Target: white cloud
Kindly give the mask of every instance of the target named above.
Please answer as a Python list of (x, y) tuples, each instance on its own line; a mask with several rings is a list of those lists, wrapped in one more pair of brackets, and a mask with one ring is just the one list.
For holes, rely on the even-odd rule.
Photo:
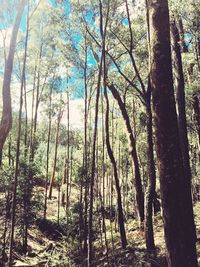
[(10, 40), (12, 32), (12, 27), (11, 27), (7, 29), (1, 29), (0, 32), (0, 48), (4, 48), (5, 45), (6, 49), (9, 45), (10, 43)]
[[(69, 114), (70, 128), (73, 129), (77, 129), (75, 128), (82, 129), (84, 126), (84, 117), (83, 113), (84, 105), (84, 100), (82, 99), (71, 99), (69, 102), (69, 108), (70, 106)], [(67, 112), (65, 112), (63, 117), (62, 122), (63, 124), (67, 124)]]

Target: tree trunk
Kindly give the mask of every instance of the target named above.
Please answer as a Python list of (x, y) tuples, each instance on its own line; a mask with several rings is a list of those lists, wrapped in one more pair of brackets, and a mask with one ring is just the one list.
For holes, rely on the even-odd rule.
[[(11, 267), (12, 265), (12, 256), (14, 241), (15, 222), (16, 216), (17, 195), (18, 178), (19, 174), (20, 154), (20, 142), (22, 123), (22, 117), (23, 97), (23, 86), (24, 78), (23, 76), (21, 81), (20, 96), (20, 102), (18, 120), (18, 127), (17, 138), (16, 157), (15, 169), (14, 180), (14, 184), (13, 193), (12, 204), (11, 223), (10, 239), (9, 254), (8, 266)], [(24, 8), (26, 2), (24, 1), (22, 1), (23, 7)]]
[(21, 17), (27, 1), (26, 0), (22, 0), (19, 6), (14, 26), (12, 32), (9, 50), (8, 56), (6, 60), (5, 65), (3, 84), (2, 90), (3, 94), (3, 108), (1, 121), (0, 126), (0, 166), (2, 162), (2, 153), (4, 144), (11, 128), (12, 124), (12, 116), (11, 95), (10, 88), (13, 65), (15, 51), (17, 36), (21, 19)]
[(48, 189), (49, 175), (49, 159), (50, 143), (51, 135), (52, 113), (52, 88), (50, 89), (49, 98), (49, 103), (48, 120), (48, 133), (47, 142), (46, 159), (46, 169), (45, 186), (45, 191), (44, 208), (44, 220), (46, 219), (47, 203), (47, 193)]
[(96, 100), (95, 115), (95, 120), (94, 131), (93, 142), (92, 161), (92, 169), (90, 181), (90, 196), (89, 205), (90, 203), (89, 211), (88, 230), (88, 267), (90, 267), (92, 262), (92, 235), (93, 229), (92, 231), (93, 225), (93, 208), (94, 188), (95, 171), (96, 163), (96, 150), (97, 132), (98, 116), (99, 106), (100, 86), (101, 82), (102, 62), (102, 56), (99, 68), (99, 74), (97, 88)]
[(153, 214), (153, 205), (156, 193), (155, 194), (156, 188), (156, 174), (154, 156), (153, 135), (152, 117), (151, 104), (151, 90), (149, 86), (148, 89), (146, 97), (146, 102), (147, 124), (147, 154), (148, 176), (148, 183), (146, 199), (146, 203), (145, 224), (145, 233), (146, 247), (149, 252), (155, 252), (154, 234), (153, 227), (153, 222), (152, 218)]
[(166, 245), (167, 249), (167, 258), (169, 267), (197, 267), (197, 262), (195, 242), (195, 232), (190, 182), (188, 178), (184, 176), (184, 171), (179, 140), (179, 136), (176, 111), (173, 87), (172, 68), (170, 41), (169, 13), (167, 0), (147, 0), (147, 6), (149, 13), (149, 21), (150, 55), (150, 77), (153, 101), (153, 108), (155, 125), (156, 143), (156, 147), (161, 190), (161, 197), (163, 212), (163, 219)]
[[(101, 54), (99, 68), (96, 98), (95, 115), (94, 132), (93, 141), (92, 162), (92, 166), (90, 184), (90, 201), (88, 225), (88, 267), (90, 267), (92, 263), (93, 256), (92, 245), (93, 225), (93, 210), (94, 190), (95, 171), (96, 165), (96, 159), (95, 155), (96, 151), (97, 133), (98, 120), (99, 106), (100, 89), (101, 85), (101, 79), (103, 63), (104, 52), (102, 48)], [(104, 42), (105, 44), (105, 38), (107, 26), (109, 10), (109, 0), (108, 1), (108, 6), (104, 29), (103, 26), (103, 21), (102, 4), (101, 0), (99, 0), (100, 21), (100, 30), (103, 44)]]
[(196, 129), (198, 140), (198, 146), (199, 160), (200, 158), (200, 108), (199, 99), (197, 95), (195, 94), (194, 93), (192, 100), (193, 107), (194, 113), (194, 117)]
[(122, 206), (121, 192), (118, 174), (117, 170), (117, 166), (112, 149), (110, 144), (109, 135), (109, 100), (107, 94), (107, 90), (105, 86), (104, 91), (104, 95), (106, 102), (106, 114), (105, 123), (106, 139), (106, 143), (107, 151), (113, 167), (114, 173), (115, 183), (117, 195), (117, 199), (118, 217), (118, 223), (120, 231), (120, 236), (121, 240), (122, 248), (126, 248), (127, 244), (126, 234), (125, 230), (124, 221), (123, 207)]
[[(70, 143), (69, 130), (70, 132), (69, 121), (69, 92), (67, 92), (67, 153), (65, 155), (64, 172), (63, 178), (62, 181), (62, 187), (65, 186), (67, 187), (61, 192), (61, 204), (63, 207), (65, 202), (66, 204), (66, 211), (68, 210), (69, 204), (69, 178), (70, 160), (69, 151)], [(65, 193), (66, 191), (66, 195)]]
[(134, 182), (136, 193), (136, 199), (138, 212), (140, 221), (141, 227), (143, 226), (144, 218), (144, 193), (143, 193), (141, 177), (140, 173), (139, 164), (136, 147), (136, 143), (131, 126), (129, 117), (125, 106), (117, 90), (113, 84), (112, 84), (108, 86), (113, 96), (117, 101), (120, 109), (122, 113), (123, 118), (125, 122), (127, 130), (130, 143), (130, 151), (134, 167), (135, 173), (135, 177)]
[(88, 226), (87, 218), (88, 208), (88, 161), (88, 129), (87, 131), (88, 123), (88, 111), (89, 113), (88, 106), (88, 95), (87, 76), (87, 68), (88, 54), (87, 41), (85, 36), (85, 50), (84, 79), (85, 98), (84, 99), (84, 153), (83, 158), (84, 156), (83, 165), (84, 174), (83, 177), (83, 182), (85, 191), (84, 192), (84, 215), (82, 219), (80, 220), (84, 222), (84, 231), (83, 235), (84, 243), (83, 247), (85, 254), (87, 251), (87, 246)]
[(52, 191), (54, 183), (55, 177), (56, 168), (57, 162), (58, 144), (59, 135), (60, 125), (60, 124), (62, 117), (63, 112), (62, 111), (60, 107), (59, 113), (57, 119), (56, 133), (55, 142), (55, 148), (54, 159), (52, 175), (51, 177), (49, 189), (49, 194), (48, 196), (50, 200), (52, 196)]
[(66, 182), (67, 186), (66, 191), (66, 210), (68, 210), (69, 206), (69, 182), (70, 166), (70, 139), (69, 141), (70, 137), (69, 132), (70, 131), (69, 120), (69, 92), (67, 94), (67, 165)]
[(189, 183), (190, 183), (191, 177), (191, 172), (189, 154), (189, 147), (187, 133), (187, 123), (186, 119), (185, 100), (185, 86), (184, 77), (180, 47), (180, 39), (178, 29), (175, 20), (173, 20), (171, 24), (172, 45), (173, 49), (173, 57), (174, 75), (176, 94), (177, 113), (178, 123), (179, 136), (182, 156), (184, 171), (185, 175), (185, 179), (189, 179)]
[[(28, 127), (28, 122), (27, 107), (26, 86), (26, 71), (27, 51), (28, 47), (29, 27), (29, 3), (26, 5), (28, 6), (27, 15), (26, 33), (25, 42), (25, 49), (23, 62), (22, 75), (22, 84), (24, 95), (25, 116), (25, 124), (24, 143), (24, 158), (26, 163), (27, 161), (27, 147)], [(25, 164), (25, 166), (24, 173), (26, 178), (25, 179), (24, 195), (23, 199), (24, 205), (23, 226), (24, 231), (23, 232), (23, 252), (25, 255), (27, 251), (28, 241), (28, 221), (30, 205), (31, 191), (31, 179), (29, 179), (28, 173), (28, 169)]]
[[(103, 96), (103, 92), (101, 90), (101, 98), (102, 116), (102, 184), (100, 184), (100, 192), (99, 196), (101, 205), (102, 223), (102, 231), (104, 235), (104, 239), (106, 248), (106, 254), (108, 265), (109, 263), (108, 255), (109, 251), (108, 244), (106, 227), (105, 218), (105, 176), (106, 172), (105, 167), (105, 140), (104, 123), (104, 109)], [(102, 192), (101, 194), (101, 190), (102, 188)]]

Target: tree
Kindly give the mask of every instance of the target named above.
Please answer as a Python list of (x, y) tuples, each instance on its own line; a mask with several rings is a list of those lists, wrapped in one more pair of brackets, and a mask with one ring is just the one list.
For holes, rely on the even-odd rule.
[(189, 147), (187, 133), (186, 109), (185, 104), (185, 84), (183, 68), (182, 61), (180, 45), (180, 38), (178, 29), (176, 25), (176, 21), (172, 20), (171, 24), (172, 46), (173, 50), (174, 76), (176, 95), (177, 114), (178, 122), (178, 126), (180, 142), (182, 157), (185, 175), (185, 179), (189, 179), (190, 184), (191, 176), (190, 162), (189, 155)]
[(12, 116), (11, 97), (10, 88), (11, 80), (15, 51), (17, 36), (21, 19), (22, 14), (27, 2), (26, 0), (22, 0), (19, 5), (14, 25), (12, 32), (10, 44), (9, 51), (5, 64), (5, 66), (3, 84), (2, 93), (3, 91), (3, 109), (0, 126), (0, 166), (2, 162), (2, 152), (4, 144), (11, 128), (12, 124)]
[(52, 197), (52, 192), (55, 180), (55, 177), (57, 162), (58, 149), (59, 137), (60, 125), (63, 114), (63, 111), (61, 103), (60, 102), (59, 112), (58, 112), (56, 128), (55, 142), (55, 146), (54, 157), (53, 166), (52, 175), (50, 180), (49, 193), (48, 198), (51, 199)]
[(192, 103), (194, 112), (194, 117), (197, 135), (198, 141), (198, 147), (199, 159), (200, 157), (200, 106), (199, 99), (197, 95), (198, 94), (194, 94), (192, 99)]
[(191, 193), (191, 186), (188, 177), (185, 177), (181, 153), (178, 128), (173, 85), (170, 40), (169, 13), (167, 0), (147, 0), (149, 33), (150, 47), (150, 79), (153, 101), (153, 109), (155, 126), (156, 144), (156, 148), (158, 163), (158, 168), (160, 177), (161, 197), (163, 212), (163, 217), (168, 266), (173, 267), (179, 267), (183, 266), (192, 267), (197, 266), (196, 250), (195, 243), (195, 232)]
[(139, 164), (137, 153), (136, 143), (132, 129), (129, 116), (126, 109), (125, 105), (122, 100), (117, 90), (113, 84), (111, 84), (110, 86), (109, 84), (109, 88), (112, 93), (113, 97), (117, 100), (119, 106), (127, 129), (128, 135), (130, 142), (130, 152), (132, 159), (135, 172), (135, 177), (134, 181), (136, 193), (136, 200), (138, 207), (138, 212), (141, 226), (142, 226), (144, 219), (144, 196), (142, 186), (140, 173)]
[(147, 127), (147, 159), (148, 181), (148, 186), (146, 196), (146, 202), (145, 223), (145, 232), (146, 246), (148, 251), (152, 253), (153, 252), (155, 253), (154, 231), (153, 230), (153, 203), (155, 208), (156, 194), (156, 173), (154, 157), (154, 153), (153, 134), (153, 123), (152, 118), (151, 97), (151, 88), (150, 81), (148, 81), (148, 86), (146, 95)]
[(118, 221), (120, 232), (120, 236), (121, 240), (122, 248), (126, 248), (127, 244), (126, 234), (125, 230), (124, 221), (124, 217), (122, 204), (121, 191), (118, 174), (117, 166), (115, 158), (111, 147), (109, 135), (109, 100), (108, 98), (106, 84), (104, 90), (104, 95), (106, 102), (106, 112), (105, 121), (106, 141), (106, 145), (108, 154), (113, 167), (114, 173), (115, 183), (117, 194)]

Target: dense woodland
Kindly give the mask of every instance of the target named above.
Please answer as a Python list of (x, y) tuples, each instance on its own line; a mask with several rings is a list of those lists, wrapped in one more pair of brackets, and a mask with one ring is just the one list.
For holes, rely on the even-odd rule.
[(1, 114), (0, 129), (0, 266), (72, 266), (177, 267), (198, 267), (200, 263), (200, 62), (200, 0), (89, 0), (0, 0), (0, 82), (2, 90), (0, 105)]

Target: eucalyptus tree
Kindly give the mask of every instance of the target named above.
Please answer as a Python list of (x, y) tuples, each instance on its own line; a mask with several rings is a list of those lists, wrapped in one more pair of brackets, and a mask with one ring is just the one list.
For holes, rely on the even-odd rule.
[(52, 173), (50, 181), (49, 190), (48, 198), (51, 199), (52, 197), (52, 192), (55, 181), (55, 176), (57, 163), (58, 157), (58, 150), (59, 138), (60, 126), (63, 115), (63, 100), (61, 99), (62, 95), (60, 96), (60, 100), (57, 104), (57, 110), (58, 108), (57, 115), (56, 129), (55, 138), (55, 142), (54, 157)]
[(103, 8), (101, 0), (99, 3), (100, 7), (100, 29), (102, 41), (102, 45), (103, 67), (103, 78), (104, 94), (106, 105), (105, 125), (106, 139), (106, 145), (108, 154), (112, 164), (114, 173), (116, 190), (117, 192), (117, 201), (118, 221), (120, 232), (120, 236), (123, 249), (127, 246), (127, 242), (125, 229), (124, 222), (124, 217), (122, 203), (121, 191), (120, 187), (118, 174), (116, 161), (114, 155), (111, 145), (110, 139), (109, 136), (109, 101), (108, 97), (106, 79), (107, 81), (107, 66), (105, 48), (106, 50), (106, 42), (108, 21), (110, 9), (110, 1), (108, 0), (107, 4), (106, 5), (107, 12), (105, 17), (104, 19), (103, 12)]
[(183, 50), (182, 45), (180, 47), (180, 31), (177, 26), (177, 22), (174, 18), (171, 23), (172, 48), (173, 61), (174, 78), (176, 96), (177, 114), (178, 121), (179, 135), (181, 148), (182, 158), (184, 166), (184, 171), (186, 178), (187, 176), (190, 181), (191, 179), (191, 170), (190, 165), (189, 150), (189, 146), (187, 132), (186, 108), (185, 99), (185, 81), (183, 67), (181, 51), (182, 48), (182, 52), (186, 52)]
[[(29, 115), (31, 118), (31, 124), (29, 148), (30, 152), (30, 161), (34, 160), (35, 149), (37, 148), (37, 128), (40, 105), (45, 93), (46, 88), (48, 91), (48, 81), (55, 71), (58, 71), (58, 63), (60, 55), (57, 47), (59, 40), (59, 36), (56, 38), (54, 38), (56, 30), (56, 26), (52, 26), (52, 12), (53, 8), (50, 3), (41, 2), (35, 11), (32, 15), (30, 19), (30, 40), (28, 48), (29, 54), (28, 61), (29, 67), (29, 71), (27, 75), (29, 79), (29, 84), (32, 84), (32, 90), (28, 91), (32, 93), (32, 101), (31, 99), (32, 107)], [(45, 16), (43, 15), (45, 12)]]
[(25, 7), (27, 1), (26, 0), (22, 0), (19, 4), (17, 13), (11, 36), (10, 45), (8, 55), (6, 59), (5, 64), (4, 76), (2, 92), (3, 92), (3, 110), (1, 119), (0, 130), (0, 165), (2, 161), (2, 152), (4, 144), (11, 128), (12, 124), (12, 116), (11, 97), (10, 88), (13, 65), (13, 61), (14, 59), (17, 36), (20, 24), (22, 14)]
[[(16, 43), (17, 34), (19, 27), (22, 14), (26, 4), (26, 1), (21, 1), (21, 2), (16, 19), (14, 28), (13, 29), (13, 33), (11, 38), (10, 49), (6, 63), (5, 69), (8, 73), (5, 71), (5, 75), (3, 89), (4, 101), (4, 105), (8, 105), (5, 110), (3, 109), (2, 121), (5, 122), (1, 126), (7, 135), (12, 122), (11, 106), (10, 87), (11, 77), (13, 65), (14, 54)], [(21, 119), (22, 114), (23, 96), (24, 77), (25, 73), (26, 63), (26, 49), (25, 53), (23, 65), (23, 69), (21, 85), (20, 92), (20, 105), (19, 109), (18, 128), (17, 146), (16, 157), (15, 171), (14, 180), (13, 197), (12, 202), (12, 207), (11, 230), (10, 238), (9, 253), (9, 258), (8, 265), (12, 267), (12, 259), (13, 247), (14, 237), (16, 209), (16, 198), (18, 181), (19, 169), (20, 144), (21, 127), (22, 121), (22, 117)], [(10, 127), (6, 127), (7, 124)], [(4, 116), (7, 118), (6, 120)], [(9, 120), (6, 122), (7, 119)], [(2, 146), (3, 149), (3, 143)], [(4, 141), (5, 143), (5, 138)]]
[[(88, 39), (84, 24), (82, 22), (82, 13), (87, 13), (88, 2), (81, 3), (82, 7), (80, 12), (80, 4), (73, 0), (71, 3), (72, 14), (68, 15), (62, 8), (62, 4), (59, 8), (63, 11), (57, 18), (60, 24), (62, 25), (60, 30), (65, 38), (59, 47), (63, 56), (68, 63), (73, 65), (76, 73), (76, 77), (74, 77), (74, 83), (73, 87), (75, 87), (75, 80), (76, 82), (78, 95), (84, 98), (84, 138), (83, 161), (80, 190), (80, 204), (81, 208), (80, 213), (80, 241), (82, 244), (82, 231), (83, 233), (83, 251), (87, 254), (88, 244), (88, 237), (89, 225), (88, 227), (89, 196), (93, 190), (92, 181), (90, 184), (90, 176), (95, 175), (96, 167), (94, 154), (96, 158), (96, 148), (93, 148), (91, 142), (89, 140), (89, 136), (91, 135), (89, 115), (93, 104), (92, 100), (92, 96), (94, 96), (96, 83), (98, 84), (96, 73), (99, 73), (100, 71), (94, 62), (91, 56), (90, 43)], [(97, 134), (94, 133), (94, 142), (96, 143)], [(94, 199), (90, 200), (90, 207), (93, 209), (91, 202)], [(81, 91), (79, 87), (85, 88)], [(95, 126), (98, 122), (94, 122)], [(93, 169), (93, 175), (91, 173)]]
[[(123, 9), (127, 17), (125, 21), (125, 15), (114, 11), (112, 17), (116, 17), (116, 20), (112, 19), (109, 26), (110, 26), (108, 31), (112, 38), (108, 46), (109, 47), (106, 51), (108, 56), (114, 64), (118, 72), (128, 85), (125, 86), (134, 88), (135, 92), (141, 101), (145, 106), (148, 119), (147, 120), (147, 151), (148, 167), (149, 185), (147, 193), (146, 218), (146, 239), (148, 250), (155, 250), (153, 235), (152, 209), (152, 205), (155, 200), (155, 195), (156, 177), (154, 157), (152, 126), (151, 103), (151, 92), (146, 71), (146, 77), (143, 75), (138, 67), (141, 61), (147, 62), (147, 53), (145, 53), (145, 47), (141, 49), (141, 46), (138, 48), (138, 43), (143, 44), (145, 34), (143, 33), (138, 36), (139, 40), (137, 44), (133, 35), (138, 33), (135, 28), (132, 27), (132, 10), (130, 11), (128, 2), (126, 1), (124, 6), (122, 5)], [(128, 131), (130, 139), (131, 146), (133, 147), (132, 152), (133, 165), (135, 168), (135, 183), (137, 204), (141, 225), (143, 225), (144, 217), (144, 198), (142, 185), (135, 140), (131, 126), (130, 126)], [(131, 125), (128, 123), (129, 117), (126, 111), (123, 101), (121, 101), (122, 105), (118, 105), (125, 116), (123, 116), (127, 125)], [(100, 46), (97, 38), (90, 30), (89, 32), (90, 36), (95, 43)], [(121, 38), (122, 31), (127, 31), (127, 38)], [(145, 70), (144, 62), (140, 67), (140, 68)], [(126, 64), (123, 69), (121, 66), (125, 60)], [(131, 77), (133, 72), (135, 73), (135, 78)], [(109, 88), (115, 88), (113, 85)], [(118, 94), (116, 98), (120, 99)], [(117, 3), (115, 7), (117, 11)], [(133, 45), (135, 41), (137, 45)], [(138, 21), (141, 22), (141, 17)], [(118, 42), (117, 47), (115, 42)], [(113, 81), (115, 79), (111, 76)], [(116, 89), (114, 95), (116, 96)], [(114, 93), (114, 90), (110, 91)]]
[(169, 18), (168, 1), (153, 1), (149, 0), (147, 3), (150, 47), (150, 80), (153, 99), (153, 107), (156, 135), (156, 146), (160, 178), (161, 194), (163, 212), (165, 239), (167, 250), (167, 254), (168, 266), (192, 266), (198, 266), (197, 262), (195, 242), (196, 239), (192, 204), (190, 179), (184, 172), (184, 168), (182, 160), (177, 120), (173, 87), (172, 66), (170, 44), (170, 35)]

